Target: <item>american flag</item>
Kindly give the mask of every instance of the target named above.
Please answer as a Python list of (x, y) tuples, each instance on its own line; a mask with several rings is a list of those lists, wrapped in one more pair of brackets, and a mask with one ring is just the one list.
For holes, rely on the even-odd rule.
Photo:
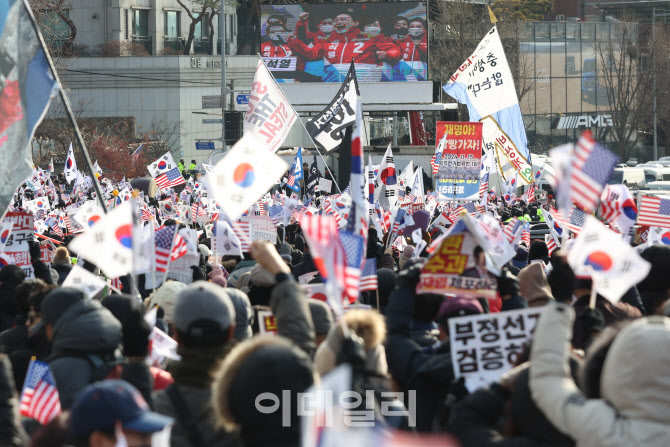
[(181, 235), (174, 233), (178, 230), (176, 225), (171, 225), (158, 230), (155, 235), (155, 253), (156, 271), (161, 272), (166, 272), (168, 264), (170, 260), (175, 260), (187, 254), (187, 247), (186, 242)]
[(463, 203), (463, 207), (468, 213), (472, 214), (475, 214), (476, 210), (476, 207), (474, 202), (468, 202), (464, 204)]
[(378, 288), (377, 269), (377, 258), (370, 258), (365, 261), (363, 268), (361, 272), (360, 285), (360, 291), (362, 292), (371, 290), (375, 290)]
[(504, 225), (503, 232), (507, 239), (509, 243), (513, 242), (519, 229), (524, 223), (517, 217), (513, 217), (508, 223)]
[(63, 232), (59, 225), (56, 222), (51, 228), (52, 231), (54, 235), (61, 237), (63, 236)]
[(612, 152), (595, 142), (590, 133), (586, 131), (577, 142), (570, 179), (570, 198), (590, 212), (594, 211), (598, 205), (603, 188), (611, 176), (614, 168), (618, 161), (618, 157)]
[(176, 167), (160, 175), (154, 179), (159, 187), (160, 189), (164, 189), (180, 185), (186, 183), (184, 178), (177, 167)]
[(137, 163), (139, 156), (143, 147), (143, 144), (140, 144), (137, 148), (132, 154), (132, 159), (134, 163)]
[(569, 220), (564, 219), (561, 214), (557, 211), (552, 209), (551, 213), (554, 218), (561, 226), (570, 230), (576, 235), (578, 235), (584, 223), (587, 213), (578, 209), (573, 209)]
[(525, 222), (523, 226), (522, 234), (521, 238), (522, 242), (527, 246), (525, 247), (530, 247), (530, 236), (529, 223)]
[(155, 219), (155, 213), (147, 207), (143, 207), (141, 210), (140, 222), (149, 221), (153, 219)]
[(552, 253), (552, 252), (559, 248), (558, 244), (554, 238), (551, 234), (546, 234), (545, 237), (545, 242), (547, 246), (550, 257)]
[(363, 254), (365, 239), (358, 235), (341, 232), (339, 234), (340, 241), (345, 253), (346, 265), (344, 272), (344, 293), (351, 304), (358, 299), (361, 275), (361, 266), (363, 258)]
[(293, 189), (296, 187), (296, 180), (295, 176), (291, 173), (290, 172), (286, 181), (287, 186)]
[(637, 223), (640, 225), (646, 225), (670, 228), (670, 198), (663, 197), (643, 196), (641, 199)]
[(43, 362), (32, 359), (29, 365), (21, 395), (20, 408), (21, 415), (34, 419), (44, 425), (48, 424), (50, 421), (61, 413), (61, 409), (58, 390), (52, 373), (48, 364)]
[(485, 197), (488, 189), (489, 181), (489, 173), (487, 172), (481, 177), (480, 181), (479, 196), (480, 198)]
[(191, 206), (191, 220), (192, 222), (196, 222), (198, 213), (199, 206), (200, 206), (198, 202), (194, 202)]
[(249, 221), (239, 221), (231, 224), (233, 232), (236, 236), (240, 242), (240, 248), (242, 252), (249, 252), (251, 243), (251, 225)]
[(329, 280), (334, 277), (336, 281), (339, 276), (344, 284), (344, 267), (339, 270), (336, 267), (335, 271), (327, 271), (325, 257), (332, 254), (344, 264), (346, 261), (338, 251), (338, 249), (344, 249), (337, 238), (337, 224), (335, 220), (332, 216), (321, 216), (315, 215), (311, 216), (303, 214), (299, 216), (299, 223), (309, 247), (314, 263), (324, 280)]
[(276, 226), (283, 222), (283, 206), (281, 205), (274, 205), (274, 206), (268, 208), (268, 213), (274, 225)]
[(533, 202), (535, 199), (535, 192), (534, 194), (535, 188), (536, 188), (534, 183), (530, 185), (527, 191), (523, 194), (522, 199), (523, 200), (527, 203)]

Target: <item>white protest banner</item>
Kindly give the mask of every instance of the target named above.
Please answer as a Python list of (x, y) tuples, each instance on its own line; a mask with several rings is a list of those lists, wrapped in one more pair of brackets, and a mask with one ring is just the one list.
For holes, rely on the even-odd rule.
[(103, 279), (87, 270), (75, 264), (61, 286), (66, 287), (72, 287), (81, 290), (89, 299), (93, 297), (104, 288), (108, 284)]
[(496, 27), (494, 26), (484, 37), (470, 57), (464, 62), (443, 87), (446, 93), (468, 107), (470, 121), (481, 121), (483, 125), (483, 143), (487, 150), (497, 149), (499, 167), (504, 178), (506, 169), (504, 165), (512, 165), (519, 174), (523, 183), (530, 185), (533, 181), (530, 152), (527, 147), (527, 139), (513, 77)]
[(273, 79), (263, 61), (259, 60), (251, 90), (248, 106), (244, 120), (244, 136), (252, 138), (261, 143), (263, 147), (273, 153), (278, 150), (284, 141), (297, 117), (293, 108)]
[(332, 190), (332, 181), (324, 178), (319, 178), (319, 182), (318, 186), (320, 191), (330, 194)]
[(251, 225), (251, 239), (252, 241), (256, 240), (269, 241), (276, 245), (277, 241), (277, 233), (276, 228), (269, 216), (263, 215), (251, 216), (249, 220)]
[(190, 268), (199, 264), (199, 254), (187, 254), (179, 258), (170, 262), (170, 266), (167, 275), (167, 279), (173, 279), (186, 284), (189, 284), (193, 282), (193, 270)]
[(535, 327), (543, 308), (528, 308), (491, 314), (474, 315), (449, 319), (449, 337), (455, 378), (465, 377), (465, 386), (471, 391), (488, 385), (499, 380), (502, 374), (513, 367), (522, 353), (528, 348)]
[(260, 334), (277, 334), (277, 328), (275, 316), (269, 311), (262, 310), (257, 312), (258, 325)]

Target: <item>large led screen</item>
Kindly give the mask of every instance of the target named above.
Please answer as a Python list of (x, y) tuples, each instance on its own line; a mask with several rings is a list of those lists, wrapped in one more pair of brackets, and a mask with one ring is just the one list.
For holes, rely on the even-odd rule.
[(428, 76), (428, 28), (425, 2), (392, 2), (388, 3), (334, 3), (301, 5), (297, 4), (263, 4), (260, 28), (261, 36), (261, 55), (278, 82), (289, 83), (312, 82), (342, 82), (346, 76), (352, 59), (355, 64), (357, 76), (360, 82), (426, 81)]

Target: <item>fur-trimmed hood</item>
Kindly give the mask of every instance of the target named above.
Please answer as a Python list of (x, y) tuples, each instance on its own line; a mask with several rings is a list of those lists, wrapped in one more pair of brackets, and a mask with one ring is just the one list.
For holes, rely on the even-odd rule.
[[(364, 345), (366, 357), (366, 369), (385, 376), (388, 370), (383, 343), (386, 337), (386, 326), (383, 317), (377, 311), (365, 309), (358, 309), (347, 312), (343, 317), (346, 326), (362, 339)], [(331, 328), (325, 342), (321, 344), (317, 350), (314, 360), (317, 371), (322, 375), (334, 368), (342, 347), (343, 334), (341, 324), (334, 324)]]
[[(261, 335), (238, 344), (225, 359), (215, 377), (213, 385), (213, 405), (219, 423), (228, 431), (239, 431), (246, 447), (253, 447), (275, 445), (299, 445), (300, 437), (300, 423), (293, 423), (286, 427), (282, 423), (282, 415), (285, 403), (281, 402), (284, 391), (289, 391), (291, 397), (290, 408), (292, 421), (297, 421), (297, 395), (316, 383), (318, 379), (308, 356), (289, 341), (279, 336)], [(279, 399), (282, 409), (268, 413), (261, 413), (256, 405), (265, 407), (275, 404), (273, 400), (258, 399), (261, 394), (266, 395), (274, 394)]]

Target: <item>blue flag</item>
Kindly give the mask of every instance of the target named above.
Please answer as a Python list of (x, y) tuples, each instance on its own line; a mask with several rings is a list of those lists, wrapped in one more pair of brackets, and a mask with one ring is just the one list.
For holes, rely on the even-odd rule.
[(286, 185), (291, 189), (296, 192), (300, 192), (300, 186), (299, 181), (303, 178), (302, 161), (302, 149), (303, 148), (299, 147), (295, 158), (289, 172)]
[(0, 211), (4, 212), (12, 201), (13, 193), (32, 172), (32, 160), (30, 142), (37, 126), (41, 122), (53, 94), (57, 91), (58, 85), (51, 71), (31, 12), (26, 4), (26, 0), (0, 0), (0, 102), (3, 112), (0, 117)]

